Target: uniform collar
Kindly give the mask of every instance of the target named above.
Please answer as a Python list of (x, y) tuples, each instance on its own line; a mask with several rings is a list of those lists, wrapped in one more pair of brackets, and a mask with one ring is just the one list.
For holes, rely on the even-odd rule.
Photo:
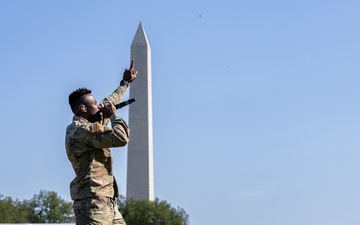
[(89, 121), (82, 117), (77, 115), (74, 115), (73, 118), (74, 123), (76, 121), (77, 121), (81, 123), (88, 123)]

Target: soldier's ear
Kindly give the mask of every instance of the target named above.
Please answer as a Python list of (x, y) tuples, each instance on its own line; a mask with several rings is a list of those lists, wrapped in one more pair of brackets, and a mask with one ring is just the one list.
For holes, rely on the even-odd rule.
[(86, 106), (83, 104), (82, 104), (79, 106), (81, 111), (85, 113), (87, 110), (86, 111)]

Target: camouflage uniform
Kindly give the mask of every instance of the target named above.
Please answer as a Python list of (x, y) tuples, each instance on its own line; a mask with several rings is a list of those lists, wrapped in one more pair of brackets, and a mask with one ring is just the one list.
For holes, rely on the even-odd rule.
[[(72, 123), (67, 127), (65, 141), (67, 156), (72, 165), (76, 175), (75, 179), (70, 184), (70, 189), (71, 197), (74, 201), (74, 210), (76, 218), (76, 224), (126, 224), (117, 208), (115, 199), (118, 195), (118, 191), (116, 181), (113, 174), (111, 147), (120, 147), (126, 145), (129, 139), (129, 129), (125, 121), (116, 114), (114, 114), (109, 118), (104, 119), (100, 122), (91, 123), (80, 116), (74, 115)], [(125, 86), (119, 86), (112, 94), (104, 99), (100, 104), (102, 106), (107, 103), (118, 104), (121, 100), (126, 90)], [(106, 125), (110, 119), (112, 128)]]

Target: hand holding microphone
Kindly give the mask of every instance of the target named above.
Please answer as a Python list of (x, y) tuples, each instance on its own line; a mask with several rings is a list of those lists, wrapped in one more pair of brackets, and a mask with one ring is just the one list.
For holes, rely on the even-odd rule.
[(112, 104), (108, 104), (106, 105), (98, 111), (102, 113), (104, 118), (108, 118), (117, 111), (115, 110), (118, 109), (119, 109), (125, 106), (129, 105), (134, 102), (135, 102), (135, 98), (132, 98), (115, 105)]
[(107, 105), (103, 105), (105, 106), (101, 108), (100, 111), (102, 114), (104, 118), (110, 118), (110, 116), (114, 114), (115, 112), (116, 114), (116, 107), (112, 104), (105, 104)]

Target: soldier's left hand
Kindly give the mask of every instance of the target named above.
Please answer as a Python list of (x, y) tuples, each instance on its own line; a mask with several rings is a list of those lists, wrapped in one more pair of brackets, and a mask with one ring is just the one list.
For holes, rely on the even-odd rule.
[(134, 59), (132, 59), (131, 64), (129, 69), (125, 69), (124, 73), (123, 74), (123, 80), (128, 81), (126, 82), (130, 83), (136, 79), (138, 72), (139, 71), (135, 71), (134, 66)]

